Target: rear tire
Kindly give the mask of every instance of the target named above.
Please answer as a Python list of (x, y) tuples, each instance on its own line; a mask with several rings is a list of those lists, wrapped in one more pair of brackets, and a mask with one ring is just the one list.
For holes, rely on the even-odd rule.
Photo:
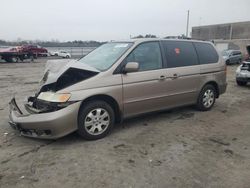
[(246, 81), (242, 81), (236, 80), (237, 84), (237, 85), (242, 86), (244, 86), (248, 83)]
[(226, 65), (230, 65), (230, 61), (228, 59), (226, 62)]
[(208, 84), (206, 85), (202, 88), (202, 89), (200, 93), (197, 101), (197, 105), (196, 105), (199, 110), (202, 111), (206, 111), (210, 110), (213, 106), (215, 102), (216, 98), (216, 91), (214, 86), (209, 84)]
[(104, 137), (110, 133), (113, 127), (115, 121), (115, 117), (113, 108), (107, 103), (103, 101), (92, 101), (85, 104), (80, 108), (78, 116), (78, 134), (87, 140), (95, 140), (100, 139)]

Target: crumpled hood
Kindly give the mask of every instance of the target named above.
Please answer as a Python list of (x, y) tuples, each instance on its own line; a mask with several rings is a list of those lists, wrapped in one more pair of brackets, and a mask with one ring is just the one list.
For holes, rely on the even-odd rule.
[(63, 59), (61, 60), (50, 60), (46, 63), (44, 75), (41, 81), (41, 85), (47, 85), (56, 82), (61, 75), (69, 69), (72, 68), (84, 70), (94, 72), (99, 73), (100, 71), (90, 66), (83, 63), (81, 63), (76, 60)]

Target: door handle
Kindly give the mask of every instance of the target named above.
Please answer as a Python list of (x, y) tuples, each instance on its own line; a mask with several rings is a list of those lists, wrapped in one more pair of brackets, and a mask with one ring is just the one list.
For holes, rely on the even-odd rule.
[(166, 78), (166, 76), (162, 75), (159, 77), (159, 80), (165, 80)]

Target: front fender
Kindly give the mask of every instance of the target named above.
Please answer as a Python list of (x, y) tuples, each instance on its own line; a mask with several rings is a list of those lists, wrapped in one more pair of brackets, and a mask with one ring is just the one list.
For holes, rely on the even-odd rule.
[(70, 97), (69, 101), (83, 101), (89, 98), (90, 97), (101, 95), (103, 96), (104, 95), (111, 97), (116, 101), (119, 106), (119, 107), (122, 112), (122, 85), (115, 85), (111, 86), (101, 87), (96, 88), (81, 90), (69, 92), (71, 93), (71, 97)]

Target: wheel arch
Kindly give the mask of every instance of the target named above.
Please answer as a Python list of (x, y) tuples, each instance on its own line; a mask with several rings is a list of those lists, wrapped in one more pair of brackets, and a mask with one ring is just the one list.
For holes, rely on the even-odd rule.
[(80, 109), (86, 104), (92, 101), (95, 101), (99, 100), (104, 101), (110, 105), (113, 109), (115, 114), (115, 122), (118, 123), (122, 121), (122, 112), (120, 110), (118, 102), (112, 97), (108, 95), (103, 94), (99, 94), (97, 95), (91, 96), (83, 100), (81, 104)]
[(219, 96), (219, 87), (217, 82), (215, 81), (209, 81), (207, 82), (203, 85), (203, 86), (200, 91), (207, 85), (211, 85), (214, 86), (214, 87), (216, 91), (216, 98), (220, 97)]

